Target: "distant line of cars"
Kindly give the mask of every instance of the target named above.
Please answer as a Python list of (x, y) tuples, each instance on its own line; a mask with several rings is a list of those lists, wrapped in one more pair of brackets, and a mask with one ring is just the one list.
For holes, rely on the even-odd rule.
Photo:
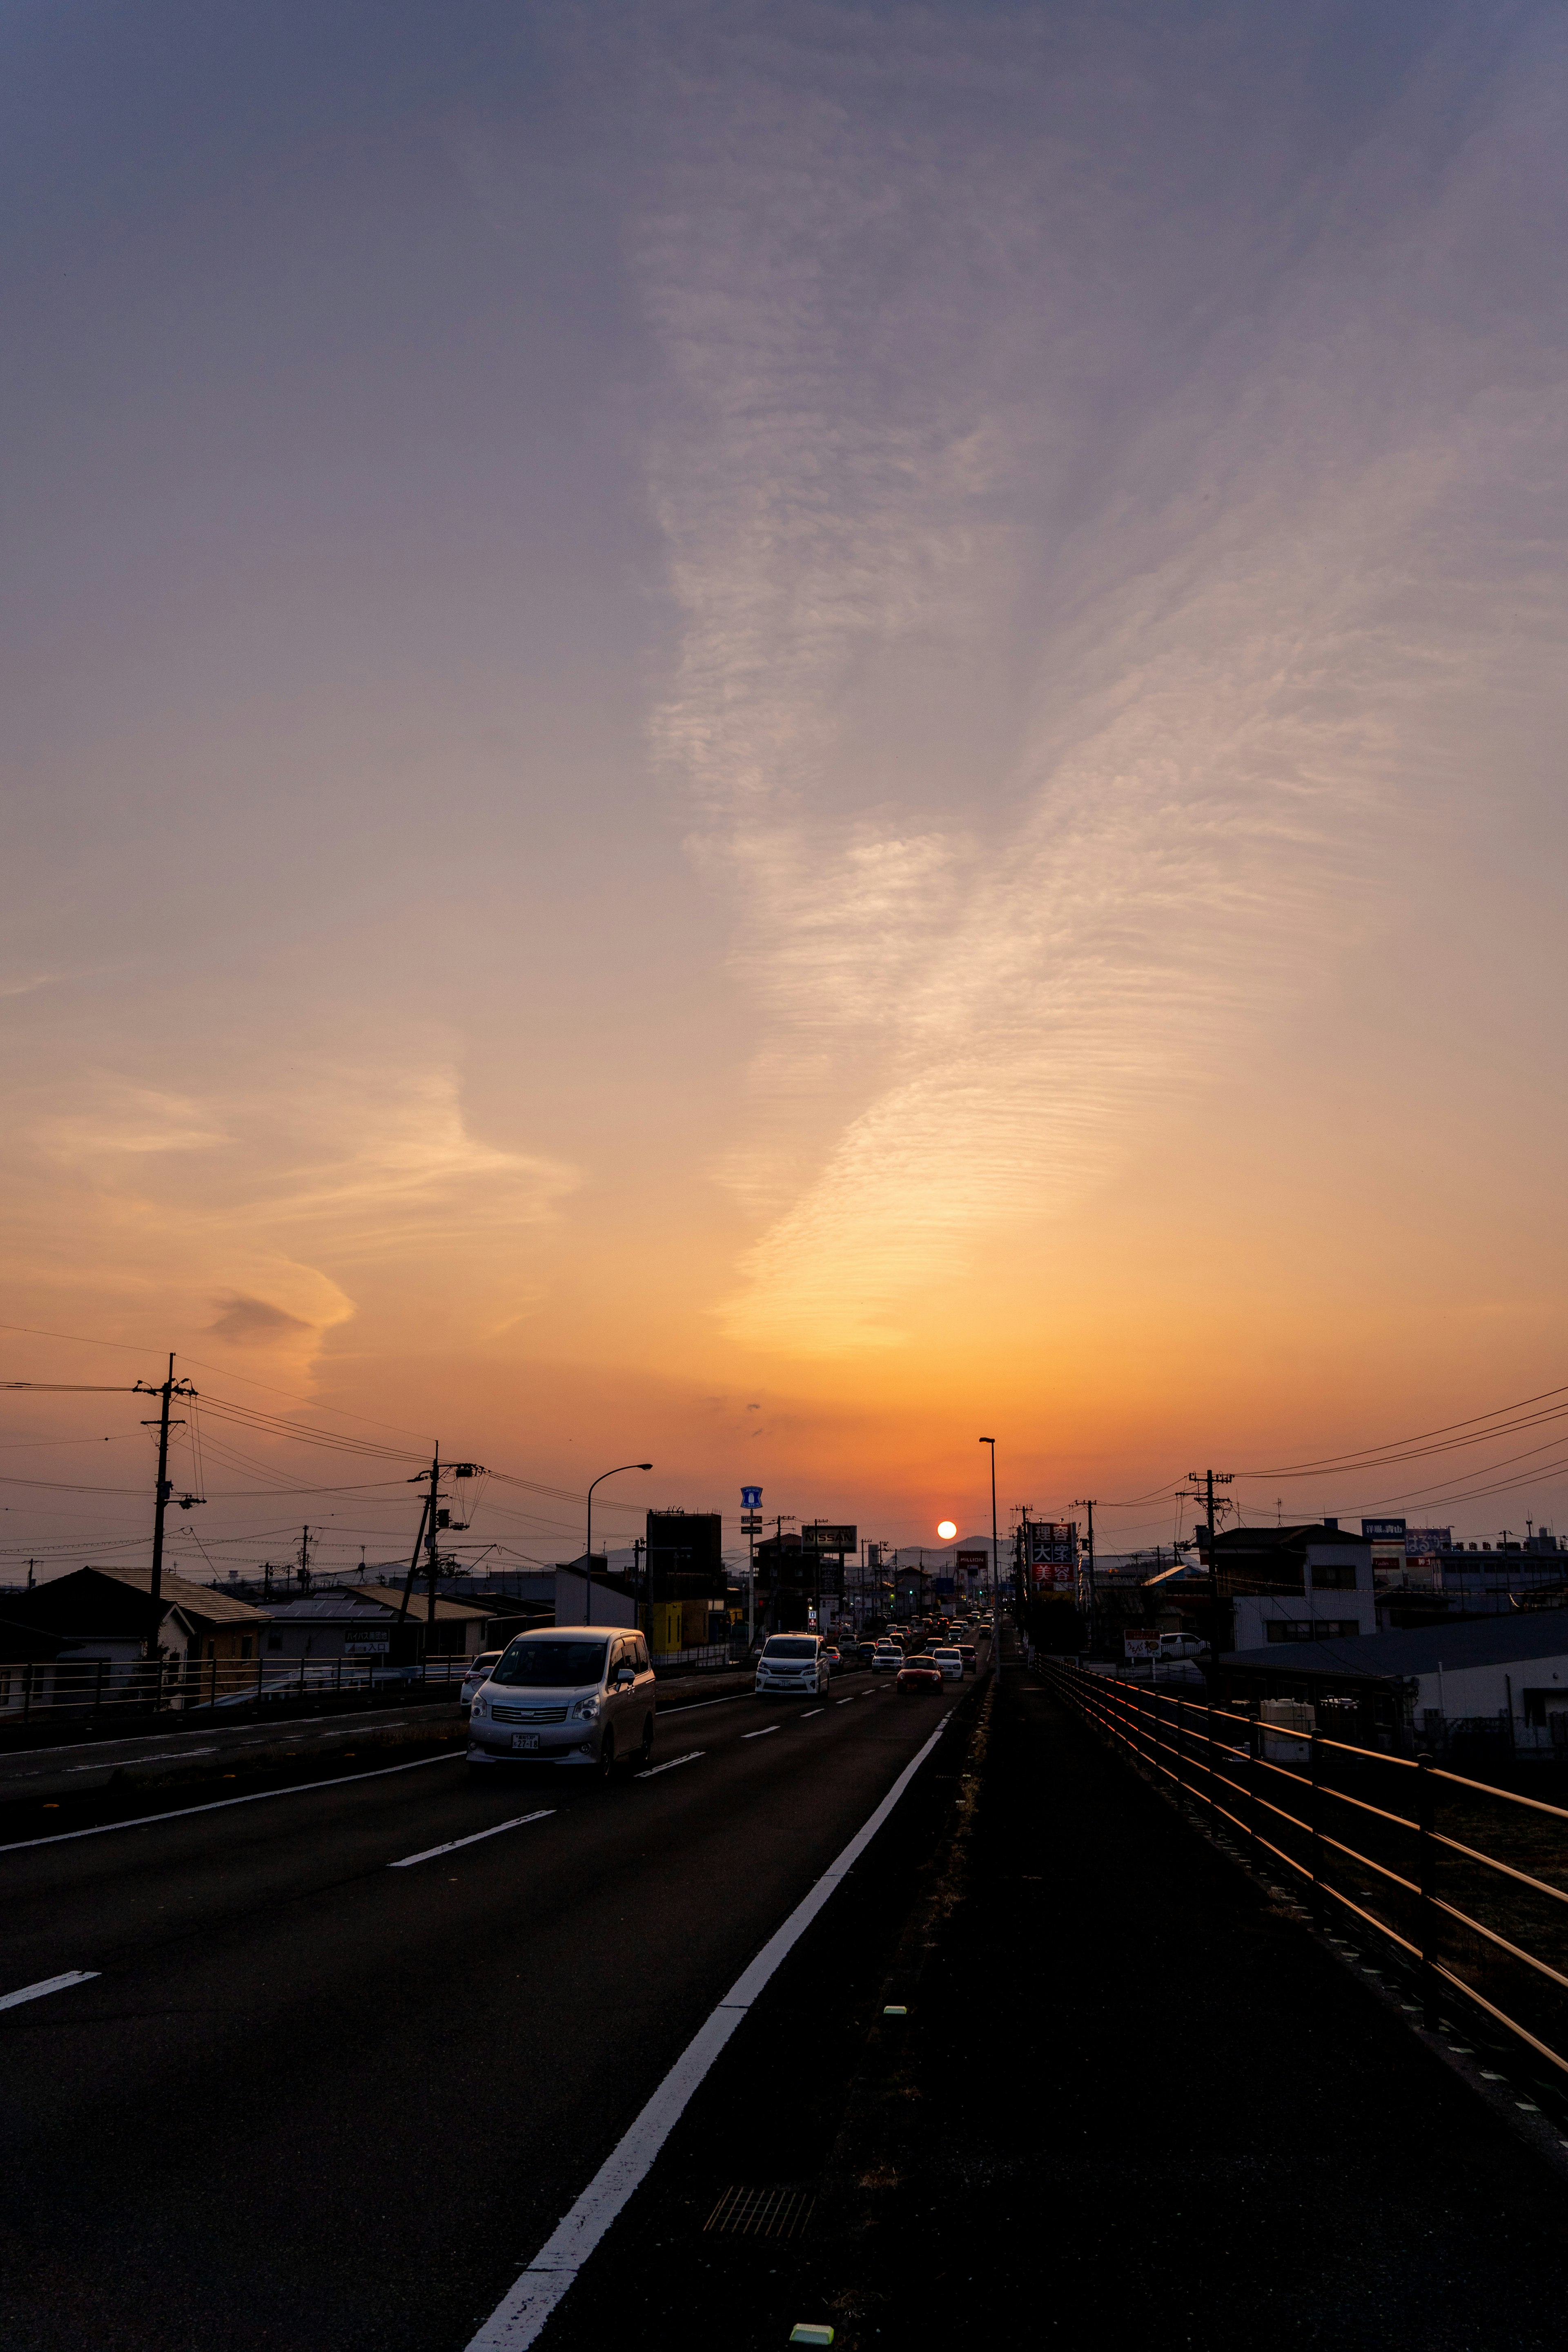
[[(631, 1629), (543, 1628), (472, 1659), (460, 1690), (469, 1714), (468, 1761), (477, 1774), (502, 1762), (525, 1759), (588, 1767), (606, 1779), (619, 1761), (647, 1768), (654, 1748), (655, 1685), (651, 1660), (644, 1635)], [(927, 1629), (912, 1629), (906, 1643), (889, 1636), (840, 1648), (822, 1634), (797, 1632), (768, 1635), (756, 1657), (752, 1691), (760, 1697), (824, 1696), (837, 1667), (894, 1673), (900, 1691), (936, 1689), (975, 1667), (975, 1645), (939, 1628), (922, 1647)]]

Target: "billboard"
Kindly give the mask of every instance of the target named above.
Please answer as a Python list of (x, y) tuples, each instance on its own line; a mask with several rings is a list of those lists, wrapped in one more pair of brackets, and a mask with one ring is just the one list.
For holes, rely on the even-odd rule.
[(1450, 1527), (1407, 1528), (1404, 1530), (1406, 1559), (1428, 1558), (1452, 1547), (1452, 1532)]
[(1022, 1530), (1025, 1556), (1031, 1583), (1037, 1587), (1054, 1585), (1072, 1586), (1076, 1582), (1079, 1544), (1078, 1528), (1075, 1522), (1024, 1522)]
[(955, 1555), (955, 1570), (959, 1575), (973, 1578), (985, 1576), (990, 1566), (989, 1553), (984, 1549), (959, 1549)]
[(822, 1523), (815, 1523), (802, 1528), (801, 1533), (803, 1549), (811, 1551), (837, 1554), (856, 1551), (858, 1547), (858, 1528), (854, 1526)]
[(1361, 1522), (1363, 1539), (1403, 1542), (1406, 1533), (1406, 1521), (1403, 1518), (1363, 1518)]
[(722, 1601), (727, 1589), (722, 1557), (721, 1515), (668, 1509), (648, 1512), (647, 1521), (647, 1550), (649, 1601), (663, 1602), (707, 1596)]

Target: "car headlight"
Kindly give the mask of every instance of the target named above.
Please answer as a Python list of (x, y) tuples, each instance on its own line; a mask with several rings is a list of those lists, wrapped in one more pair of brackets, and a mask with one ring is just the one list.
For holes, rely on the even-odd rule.
[(577, 1701), (572, 1708), (572, 1716), (574, 1720), (591, 1721), (596, 1718), (600, 1710), (600, 1702), (597, 1695), (592, 1695)]
[(481, 1693), (475, 1696), (470, 1707), (471, 1716), (481, 1717), (489, 1714), (489, 1702)]

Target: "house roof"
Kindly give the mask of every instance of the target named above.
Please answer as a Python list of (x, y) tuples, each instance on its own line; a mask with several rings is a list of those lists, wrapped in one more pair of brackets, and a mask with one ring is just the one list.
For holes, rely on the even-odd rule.
[(1371, 1539), (1347, 1528), (1329, 1527), (1321, 1522), (1281, 1526), (1239, 1527), (1216, 1532), (1215, 1551), (1294, 1550), (1309, 1544), (1353, 1546), (1360, 1549), (1370, 1545)]
[[(272, 1602), (272, 1621), (359, 1622), (381, 1625), (385, 1622), (385, 1605), (379, 1600), (372, 1600), (360, 1590), (335, 1589)], [(410, 1603), (416, 1612), (423, 1614), (423, 1603), (417, 1593)]]
[(1440, 1665), (1447, 1671), (1568, 1655), (1568, 1610), (1531, 1612), (1329, 1642), (1289, 1643), (1224, 1654), (1223, 1664), (1375, 1679), (1431, 1674)]
[[(492, 1609), (438, 1597), (435, 1614), (438, 1620), (464, 1619), (487, 1620), (496, 1612)], [(366, 1583), (346, 1589), (352, 1592), (395, 1612), (402, 1606), (403, 1588)], [(422, 1622), (428, 1618), (428, 1593), (416, 1589), (409, 1596), (409, 1614)]]
[[(189, 1622), (206, 1624), (226, 1623), (252, 1626), (266, 1622), (266, 1612), (224, 1591), (192, 1582), (165, 1570), (161, 1580), (161, 1598), (165, 1607), (176, 1607)], [(60, 1600), (80, 1593), (84, 1601), (94, 1588), (88, 1580), (100, 1580), (151, 1599), (151, 1567), (90, 1565), (37, 1588), (35, 1599), (57, 1617)]]

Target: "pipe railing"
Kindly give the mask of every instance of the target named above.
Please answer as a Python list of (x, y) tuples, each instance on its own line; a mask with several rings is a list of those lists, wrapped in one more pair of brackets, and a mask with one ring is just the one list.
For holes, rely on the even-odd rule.
[(291, 1700), (338, 1695), (394, 1696), (405, 1689), (446, 1688), (461, 1683), (470, 1661), (456, 1654), (433, 1656), (405, 1665), (390, 1666), (372, 1657), (217, 1659), (0, 1663), (0, 1747), (45, 1721), (57, 1731), (77, 1722), (96, 1727), (138, 1717), (244, 1711)]
[(1047, 1685), (1153, 1779), (1170, 1786), (1181, 1809), (1195, 1802), (1288, 1872), (1305, 1895), (1316, 1925), (1351, 1917), (1393, 1945), (1411, 1963), (1426, 2023), (1434, 2028), (1444, 1995), (1469, 2003), (1549, 2067), (1558, 2090), (1568, 2090), (1568, 1809), (1453, 1774), (1425, 1757), (1413, 1760), (1324, 1736), (1305, 1704), (1275, 1717), (1212, 1706), (1205, 1696), (1113, 1677), (1043, 1658), (1036, 1663)]

